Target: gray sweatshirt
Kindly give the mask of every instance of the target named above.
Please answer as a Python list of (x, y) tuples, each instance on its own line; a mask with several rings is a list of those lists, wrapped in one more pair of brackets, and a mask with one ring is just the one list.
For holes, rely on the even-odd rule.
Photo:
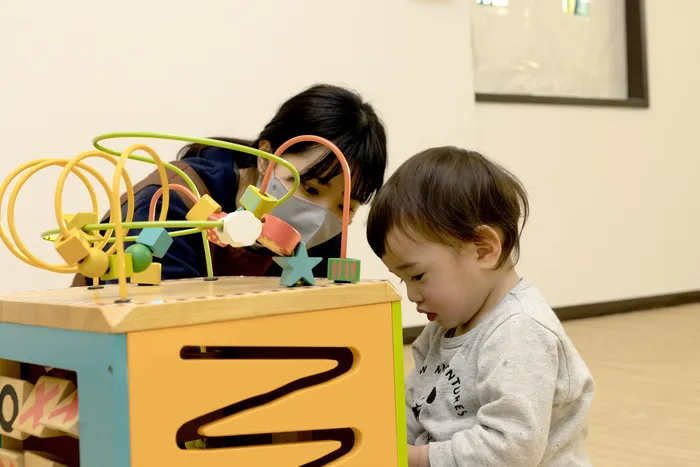
[(587, 414), (594, 395), (594, 384), (590, 372), (566, 334), (559, 320), (536, 287), (523, 279), (510, 292), (489, 316), (464, 335), (452, 337), (450, 332), (431, 322), (412, 345), (416, 367), (406, 377), (406, 402), (408, 426), (408, 443), (414, 445), (429, 444), (430, 467), (519, 466), (558, 466), (575, 467), (592, 465), (585, 446), (587, 431)]

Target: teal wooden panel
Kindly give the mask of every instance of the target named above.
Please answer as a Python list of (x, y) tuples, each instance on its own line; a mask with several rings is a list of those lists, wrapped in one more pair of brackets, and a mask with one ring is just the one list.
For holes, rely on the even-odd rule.
[(105, 334), (0, 323), (0, 358), (76, 371), (78, 377), (80, 424), (80, 447), (81, 467), (130, 467), (130, 454), (127, 351), (126, 334)]

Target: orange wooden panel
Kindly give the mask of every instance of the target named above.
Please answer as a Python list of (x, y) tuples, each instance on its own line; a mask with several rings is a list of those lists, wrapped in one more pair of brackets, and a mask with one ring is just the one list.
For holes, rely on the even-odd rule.
[[(307, 377), (326, 372), (330, 375), (349, 370), (329, 381), (296, 390), (277, 398), (269, 396), (270, 402), (217, 421), (200, 424), (199, 435), (212, 436), (253, 435), (318, 430), (348, 430), (355, 433), (355, 444), (351, 451), (328, 466), (376, 466), (397, 467), (396, 432), (391, 303), (255, 318), (237, 321), (132, 333), (127, 336), (129, 372), (132, 467), (144, 467), (160, 463), (175, 467), (241, 465), (299, 466), (312, 461), (338, 449), (340, 444), (331, 432), (330, 440), (233, 448), (181, 450), (176, 443), (177, 431), (189, 421), (252, 397), (282, 389), (291, 382), (302, 386)], [(258, 359), (245, 354), (246, 359), (212, 360), (184, 360), (179, 356), (183, 346), (205, 346), (209, 352), (219, 346), (251, 347), (250, 352), (259, 352), (260, 347), (294, 347), (287, 358)], [(303, 353), (318, 353), (322, 347), (332, 347), (339, 362), (333, 360), (334, 355), (322, 353), (311, 359), (301, 359)], [(277, 440), (287, 435), (276, 435)]]

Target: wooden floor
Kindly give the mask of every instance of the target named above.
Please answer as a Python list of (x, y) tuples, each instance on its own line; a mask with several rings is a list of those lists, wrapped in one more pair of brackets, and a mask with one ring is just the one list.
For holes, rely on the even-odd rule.
[[(590, 368), (596, 382), (596, 396), (590, 415), (588, 444), (595, 466), (614, 467), (655, 467), (700, 466), (700, 304), (681, 307), (564, 322), (565, 328)], [(405, 347), (406, 369), (412, 368), (413, 364), (410, 348)]]

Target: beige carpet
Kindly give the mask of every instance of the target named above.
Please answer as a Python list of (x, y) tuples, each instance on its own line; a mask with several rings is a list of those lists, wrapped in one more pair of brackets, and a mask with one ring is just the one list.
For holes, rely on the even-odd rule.
[[(565, 322), (565, 328), (589, 366), (596, 381), (596, 396), (590, 416), (589, 448), (596, 466), (625, 467), (655, 467), (700, 466), (700, 304), (681, 307)], [(409, 346), (405, 350), (407, 372), (414, 365)]]

